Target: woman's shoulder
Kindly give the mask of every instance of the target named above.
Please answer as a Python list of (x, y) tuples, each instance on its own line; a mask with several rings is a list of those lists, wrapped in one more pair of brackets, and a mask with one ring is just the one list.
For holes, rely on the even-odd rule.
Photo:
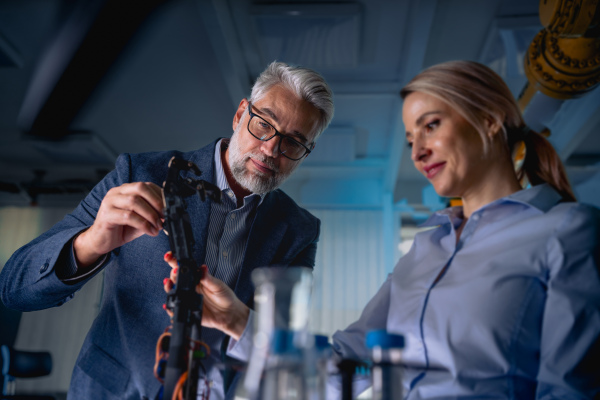
[(569, 243), (577, 247), (589, 245), (596, 247), (600, 241), (600, 209), (594, 206), (588, 204), (575, 202), (562, 202), (554, 206), (547, 214), (556, 218), (556, 223), (553, 236), (557, 237), (562, 243)]
[(596, 224), (600, 224), (600, 209), (592, 205), (584, 203), (574, 202), (560, 202), (550, 209), (548, 213), (553, 215), (562, 216), (564, 219), (564, 223), (573, 223)]
[(591, 228), (595, 227), (597, 229), (600, 224), (600, 209), (592, 205), (580, 202), (565, 201), (561, 199), (561, 195), (549, 184), (543, 184), (523, 190), (509, 197), (518, 202), (524, 203), (533, 209), (537, 209), (539, 213), (534, 219), (538, 224), (542, 219), (558, 230), (585, 226)]

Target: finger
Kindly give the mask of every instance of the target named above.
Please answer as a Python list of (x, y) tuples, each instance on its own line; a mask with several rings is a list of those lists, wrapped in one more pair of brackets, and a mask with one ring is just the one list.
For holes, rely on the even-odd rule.
[(172, 251), (167, 251), (164, 256), (164, 260), (168, 263), (171, 268), (176, 268), (178, 265), (176, 257), (174, 257)]
[(172, 282), (171, 278), (164, 278), (163, 282), (163, 286), (166, 293), (167, 291), (167, 293), (171, 291), (174, 285), (173, 280)]
[(132, 193), (140, 195), (162, 218), (163, 216), (163, 208), (164, 208), (162, 192), (162, 188), (155, 184), (151, 182), (133, 182), (135, 183), (125, 184), (121, 186), (123, 189), (124, 193)]
[(204, 264), (200, 266), (200, 280), (197, 285), (196, 287), (196, 291), (197, 293), (202, 295), (204, 294), (203, 289), (204, 280), (207, 275), (209, 275), (208, 267)]
[(164, 216), (164, 202), (162, 188), (159, 186), (151, 182), (144, 182), (144, 189), (147, 189), (143, 193), (149, 195), (144, 197), (153, 208), (155, 209), (159, 216), (161, 221)]
[(173, 313), (172, 311), (168, 309), (166, 304), (163, 304), (163, 308), (171, 319), (173, 317)]
[(116, 210), (130, 211), (138, 215), (159, 231), (162, 227), (161, 216), (161, 211), (157, 211), (152, 204), (149, 203), (147, 198), (143, 197), (140, 193), (128, 190), (116, 193), (109, 198), (110, 202), (109, 206)]
[(161, 218), (161, 221), (164, 222), (164, 211), (165, 207), (162, 187), (150, 182), (146, 182), (149, 189), (153, 192), (152, 199), (157, 204), (154, 204)]
[(164, 259), (169, 265), (172, 268), (170, 274), (170, 279), (173, 284), (176, 284), (177, 280), (177, 276), (178, 266), (176, 258), (173, 256), (172, 251), (167, 251), (164, 256)]
[(155, 237), (161, 231), (154, 224), (133, 210), (125, 209), (117, 207), (113, 204), (106, 205), (102, 210), (99, 210), (95, 223), (101, 225), (105, 224), (109, 226), (120, 226), (133, 228), (136, 232), (133, 233), (132, 237), (127, 239), (131, 240), (143, 234), (147, 234)]
[(202, 284), (208, 287), (214, 286), (221, 282), (219, 279), (212, 276), (209, 271), (207, 265), (204, 264), (200, 266), (201, 272), (201, 278), (200, 280)]
[(157, 185), (150, 182), (133, 182), (135, 183), (124, 184), (114, 189), (117, 195), (127, 198), (128, 197), (140, 202), (140, 203), (147, 207), (150, 213), (156, 216), (155, 220), (159, 221), (164, 216), (163, 214), (164, 204), (163, 206), (162, 189)]
[(202, 274), (201, 272), (202, 279), (201, 277), (200, 283), (204, 289), (213, 292), (219, 292), (228, 289), (227, 285), (222, 281), (215, 277), (210, 274), (206, 265), (201, 265)]

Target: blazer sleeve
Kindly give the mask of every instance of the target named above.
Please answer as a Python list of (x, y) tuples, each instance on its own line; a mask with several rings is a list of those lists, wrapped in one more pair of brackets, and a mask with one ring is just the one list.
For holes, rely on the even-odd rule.
[[(131, 161), (129, 155), (124, 154), (119, 156), (116, 162), (116, 168), (98, 183), (73, 212), (67, 215), (49, 230), (16, 251), (9, 259), (0, 273), (0, 298), (7, 307), (22, 311), (33, 311), (61, 305), (73, 298), (75, 294), (89, 279), (71, 285), (63, 282), (56, 276), (56, 268), (66, 262), (65, 255), (69, 253), (67, 247), (73, 237), (93, 224), (102, 200), (109, 189), (130, 181), (131, 174)], [(105, 267), (111, 261), (103, 263)]]
[(581, 205), (572, 205), (562, 222), (548, 244), (547, 253), (549, 269), (546, 304), (543, 315), (540, 355), (540, 366), (538, 374), (537, 399), (590, 399), (600, 397), (600, 367), (598, 363), (600, 355), (600, 212), (596, 209)]

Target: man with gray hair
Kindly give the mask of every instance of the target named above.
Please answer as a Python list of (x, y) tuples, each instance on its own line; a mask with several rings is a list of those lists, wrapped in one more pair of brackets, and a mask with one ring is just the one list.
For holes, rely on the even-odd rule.
[[(168, 161), (174, 156), (193, 162), (202, 172), (202, 178), (218, 187), (222, 193), (222, 203), (189, 198), (187, 209), (193, 227), (195, 260), (234, 291), (239, 301), (250, 305), (254, 293), (249, 274), (254, 268), (272, 265), (313, 267), (321, 222), (298, 205), (278, 188), (312, 150), (318, 137), (332, 120), (334, 108), (331, 89), (319, 74), (309, 69), (273, 62), (259, 77), (253, 87), (250, 99), (242, 99), (233, 118), (231, 139), (222, 138), (201, 149), (185, 153), (174, 151), (120, 155), (113, 170), (92, 191), (74, 211), (48, 231), (14, 253), (0, 274), (1, 299), (7, 307), (28, 311), (58, 306), (71, 299), (82, 286), (101, 270), (105, 271), (102, 306), (87, 336), (74, 369), (68, 396), (72, 399), (156, 399), (161, 385), (153, 373), (157, 340), (169, 325), (169, 319), (163, 308), (166, 298), (161, 283), (166, 284), (171, 268), (163, 260), (171, 259), (168, 239), (162, 229), (163, 203), (160, 184), (166, 179)], [(210, 356), (203, 361), (211, 387), (211, 399), (224, 397), (226, 389), (218, 365), (228, 335), (212, 328), (210, 316), (203, 317), (203, 338), (210, 347)]]

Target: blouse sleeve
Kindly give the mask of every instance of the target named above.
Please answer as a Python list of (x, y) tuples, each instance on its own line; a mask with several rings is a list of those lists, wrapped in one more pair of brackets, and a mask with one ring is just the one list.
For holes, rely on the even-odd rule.
[(388, 313), (390, 305), (391, 278), (393, 274), (389, 274), (386, 280), (372, 299), (371, 299), (363, 310), (359, 319), (342, 331), (337, 331), (333, 336), (333, 350), (339, 357), (355, 359), (365, 359), (370, 357), (365, 342), (366, 333), (371, 330), (386, 329)]
[[(389, 274), (386, 280), (372, 299), (371, 299), (363, 310), (359, 319), (342, 331), (338, 331), (332, 336), (333, 342), (332, 348), (334, 353), (329, 365), (330, 377), (327, 383), (327, 398), (341, 398), (341, 383), (340, 376), (337, 372), (337, 362), (342, 359), (364, 360), (368, 360), (369, 354), (365, 342), (366, 333), (371, 330), (386, 329), (388, 313), (390, 306), (390, 296), (391, 290), (392, 274)], [(360, 394), (370, 386), (370, 378), (365, 375), (355, 375), (353, 382), (353, 394)]]
[(600, 212), (596, 209), (582, 205), (570, 205), (565, 217), (548, 243), (547, 254), (548, 272), (547, 295), (542, 325), (542, 334), (540, 352), (540, 365), (538, 376), (537, 399), (591, 399), (600, 394), (600, 314)]

